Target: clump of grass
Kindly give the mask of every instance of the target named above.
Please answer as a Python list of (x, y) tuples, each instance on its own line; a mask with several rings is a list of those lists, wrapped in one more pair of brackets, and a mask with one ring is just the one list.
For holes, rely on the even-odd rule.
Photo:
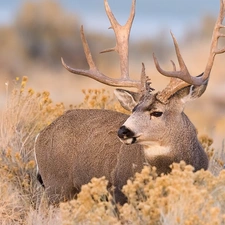
[(6, 171), (9, 177), (11, 177), (15, 184), (20, 186), (21, 190), (25, 191), (25, 194), (30, 193), (29, 186), (33, 181), (32, 181), (35, 165), (33, 151), (35, 137), (40, 130), (48, 124), (55, 118), (62, 114), (64, 110), (63, 104), (54, 106), (49, 96), (49, 92), (45, 91), (42, 93), (35, 93), (33, 89), (30, 88), (26, 89), (27, 77), (23, 77), (20, 83), (18, 78), (16, 78), (13, 90), (6, 101), (6, 106), (3, 110), (1, 117), (0, 144), (0, 154), (1, 160), (0, 169)]
[(225, 159), (224, 146), (219, 150), (216, 151), (212, 146), (213, 142), (213, 139), (207, 136), (207, 135), (203, 135), (199, 137), (199, 139), (208, 156), (209, 160), (209, 166), (208, 170), (212, 172), (214, 175), (218, 175), (221, 170), (224, 169), (225, 163)]
[(63, 104), (53, 105), (48, 92), (37, 93), (32, 89), (26, 87), (27, 83), (27, 77), (23, 77), (21, 81), (18, 77), (14, 82), (14, 86), (12, 91), (7, 97), (4, 108), (1, 113), (0, 136), (0, 175), (4, 177), (3, 180), (1, 176), (0, 189), (0, 193), (5, 193), (1, 196), (2, 207), (2, 211), (5, 209), (8, 213), (2, 212), (1, 217), (4, 221), (0, 224), (18, 224), (23, 224), (19, 221), (25, 221), (26, 214), (30, 212), (30, 208), (36, 209), (35, 208), (39, 207), (43, 192), (36, 180), (36, 167), (34, 157), (34, 141), (37, 134), (43, 128), (50, 123), (57, 117), (63, 113), (65, 108)]
[(16, 79), (12, 93), (9, 96), (6, 101), (6, 106), (3, 110), (1, 118), (1, 128), (0, 132), (1, 138), (0, 144), (2, 152), (4, 152), (9, 148), (18, 152), (24, 157), (30, 154), (33, 147), (33, 142), (34, 138), (39, 131), (48, 124), (55, 118), (62, 114), (65, 108), (63, 104), (53, 105), (51, 100), (49, 96), (49, 92), (45, 91), (41, 93), (36, 93), (32, 88), (26, 89), (27, 77), (23, 77), (21, 82), (19, 84), (19, 78)]
[(215, 150), (212, 146), (213, 142), (213, 139), (206, 135), (201, 135), (199, 138), (199, 140), (201, 143), (203, 147), (206, 152), (209, 159), (211, 159), (213, 157)]
[(73, 108), (96, 109), (105, 109), (112, 110), (124, 113), (129, 114), (129, 112), (122, 108), (122, 107), (119, 103), (109, 91), (104, 89), (91, 89), (85, 90), (86, 89), (82, 90), (82, 92), (84, 94), (84, 98), (82, 103), (76, 106), (71, 105), (70, 107), (71, 109)]
[[(222, 224), (224, 221), (224, 216), (222, 208), (213, 195), (213, 191), (220, 181), (208, 171), (204, 171), (202, 170), (195, 173), (194, 174), (192, 166), (187, 166), (182, 162), (179, 164), (172, 164), (172, 172), (168, 175), (155, 178), (151, 175), (152, 169), (148, 167), (144, 168), (141, 174), (137, 174), (133, 182), (129, 181), (123, 190), (128, 197), (130, 204), (128, 204), (123, 207), (121, 212), (125, 220), (129, 221), (129, 214), (133, 214), (132, 221), (136, 224), (167, 224), (165, 225), (174, 224), (194, 224), (198, 225), (205, 224)], [(215, 183), (212, 188), (208, 188), (209, 182)], [(221, 172), (220, 179), (224, 176), (225, 172)], [(223, 187), (225, 184), (223, 181)]]
[(102, 109), (111, 108), (114, 103), (114, 101), (109, 93), (110, 92), (104, 89), (87, 89), (89, 90), (83, 89), (82, 92), (84, 95), (84, 99), (82, 103), (77, 107), (79, 108), (83, 108), (92, 109), (90, 108)]
[[(4, 109), (1, 114), (0, 139), (0, 224), (52, 224), (57, 225), (62, 224), (66, 225), (75, 224), (155, 224), (163, 225), (178, 224), (204, 224), (208, 225), (225, 224), (225, 173), (223, 169), (224, 161), (224, 155), (223, 150), (218, 152), (212, 146), (212, 139), (203, 135), (200, 140), (210, 159), (210, 171), (199, 171), (194, 173), (192, 167), (181, 163), (172, 165), (172, 170), (170, 174), (157, 177), (155, 169), (147, 166), (124, 186), (123, 190), (129, 202), (122, 206), (116, 205), (113, 198), (107, 189), (108, 182), (103, 178), (93, 178), (89, 184), (83, 186), (76, 199), (60, 204), (60, 208), (49, 206), (44, 191), (36, 180), (36, 168), (33, 151), (34, 141), (37, 133), (65, 111), (64, 103), (53, 105), (48, 92), (36, 93), (33, 89), (27, 88), (27, 77), (23, 77), (21, 81), (16, 79), (12, 93), (8, 97)], [(90, 90), (83, 91), (85, 96), (83, 103), (78, 106), (70, 106), (70, 108), (91, 108), (115, 110), (124, 112), (108, 90)]]
[(14, 184), (8, 181), (7, 173), (2, 173), (2, 171), (0, 171), (0, 180), (1, 178), (0, 185), (0, 199), (1, 203), (0, 208), (0, 224), (10, 225), (13, 224), (22, 224), (25, 219), (26, 211), (29, 207), (29, 206), (22, 196), (21, 197), (20, 193), (17, 188), (15, 188)]
[(84, 186), (77, 199), (66, 203), (62, 203), (60, 208), (62, 215), (63, 224), (144, 224), (148, 224), (153, 225), (157, 224), (166, 225), (182, 224), (199, 225), (210, 225), (225, 224), (224, 206), (225, 200), (225, 195), (220, 195), (221, 189), (225, 189), (225, 171), (221, 171), (218, 177), (213, 176), (209, 171), (203, 171), (193, 172), (193, 167), (187, 165), (183, 162), (180, 163), (172, 165), (172, 171), (169, 175), (156, 176), (155, 168), (145, 166), (141, 173), (137, 173), (133, 179), (128, 181), (126, 186), (123, 187), (123, 191), (128, 198), (128, 203), (122, 206), (117, 206), (117, 213), (114, 213), (115, 206), (113, 201), (107, 201), (103, 196), (110, 197), (106, 190), (107, 182), (104, 178), (95, 179), (90, 183)]
[(107, 190), (108, 181), (103, 177), (98, 179), (94, 177), (89, 184), (82, 186), (81, 191), (78, 195), (77, 199), (70, 201), (66, 203), (61, 203), (60, 207), (62, 219), (64, 225), (81, 224), (116, 224), (119, 222), (115, 211), (115, 207), (112, 203), (113, 199)]

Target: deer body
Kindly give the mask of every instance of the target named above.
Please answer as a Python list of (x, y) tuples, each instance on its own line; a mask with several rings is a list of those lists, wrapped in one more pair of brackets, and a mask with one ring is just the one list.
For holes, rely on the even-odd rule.
[[(70, 110), (56, 120), (41, 132), (37, 138), (35, 148), (38, 168), (47, 192), (51, 202), (56, 203), (63, 199), (70, 199), (76, 195), (80, 190), (82, 185), (87, 184), (94, 177), (100, 177), (105, 176), (109, 182), (109, 186), (116, 186), (114, 194), (117, 202), (123, 203), (127, 200), (121, 192), (122, 187), (125, 185), (128, 179), (134, 176), (135, 172), (140, 172), (144, 165), (156, 166), (158, 174), (170, 172), (170, 165), (174, 162), (179, 162), (182, 160), (191, 165), (197, 170), (202, 169), (207, 169), (208, 165), (208, 160), (206, 154), (198, 141), (195, 128), (186, 115), (182, 112), (180, 113), (174, 105), (163, 105), (153, 97), (154, 101), (150, 100), (150, 107), (145, 99), (143, 104), (138, 105), (131, 116), (117, 112), (106, 110), (88, 109), (90, 110), (80, 109)], [(141, 131), (134, 136), (140, 136), (134, 141), (140, 144), (124, 145), (117, 136), (117, 132), (121, 138), (120, 130), (118, 131), (119, 126), (124, 127), (125, 125), (134, 130), (136, 126)], [(161, 110), (165, 106), (164, 114), (167, 118), (163, 118), (161, 124), (158, 118), (151, 119), (149, 113), (152, 109), (156, 110), (156, 105), (161, 105)], [(140, 133), (146, 136), (141, 139)], [(128, 144), (128, 139), (123, 142)]]
[[(79, 192), (82, 185), (90, 182), (91, 178), (105, 176), (108, 180), (110, 186), (114, 185), (121, 187), (126, 183), (127, 179), (131, 177), (136, 171), (140, 171), (143, 166), (144, 160), (144, 156), (140, 145), (134, 145), (130, 146), (122, 144), (117, 137), (118, 125), (121, 125), (128, 117), (127, 115), (120, 113), (107, 110), (88, 110), (77, 109), (68, 111), (63, 115), (57, 119), (40, 133), (37, 138), (35, 146), (35, 152), (37, 161), (38, 169), (51, 202), (57, 202), (63, 199), (69, 199)], [(107, 129), (104, 128), (106, 124)]]

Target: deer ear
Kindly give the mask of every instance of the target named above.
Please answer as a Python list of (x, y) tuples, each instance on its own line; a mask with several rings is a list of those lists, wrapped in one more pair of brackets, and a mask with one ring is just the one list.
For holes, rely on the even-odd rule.
[(177, 97), (178, 95), (179, 97), (183, 103), (185, 103), (189, 101), (193, 100), (200, 97), (205, 91), (207, 86), (208, 81), (205, 82), (205, 83), (199, 86), (191, 85), (180, 90), (176, 93)]
[(133, 109), (137, 104), (138, 103), (141, 96), (141, 94), (135, 92), (129, 91), (122, 89), (117, 89), (113, 91), (115, 92), (114, 93), (120, 103), (123, 108), (129, 111), (132, 111)]

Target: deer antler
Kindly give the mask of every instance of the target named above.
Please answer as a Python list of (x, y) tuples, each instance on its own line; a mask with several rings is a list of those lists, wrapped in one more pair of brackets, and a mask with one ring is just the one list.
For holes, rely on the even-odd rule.
[(147, 94), (151, 94), (151, 92), (155, 90), (155, 89), (151, 87), (151, 79), (146, 75), (145, 70), (145, 66), (143, 62), (142, 64), (141, 79), (141, 84), (140, 93), (143, 95)]
[(171, 34), (175, 48), (176, 53), (178, 61), (180, 67), (180, 71), (176, 71), (176, 69), (175, 65), (172, 60), (173, 66), (173, 71), (166, 71), (161, 68), (155, 55), (153, 53), (153, 57), (155, 64), (156, 68), (162, 75), (166, 76), (171, 77), (171, 81), (167, 87), (157, 95), (157, 97), (160, 101), (165, 102), (166, 102), (168, 98), (172, 95), (178, 90), (186, 86), (192, 85), (196, 85), (199, 86), (205, 84), (207, 85), (212, 67), (214, 62), (214, 59), (217, 54), (220, 54), (225, 52), (225, 47), (220, 49), (218, 47), (218, 39), (221, 37), (225, 37), (225, 35), (220, 32), (220, 29), (225, 27), (222, 24), (225, 14), (225, 0), (220, 0), (220, 11), (213, 31), (209, 57), (205, 69), (204, 73), (200, 76), (191, 76), (185, 64), (180, 52), (178, 44), (175, 37), (174, 36), (171, 31)]
[(129, 18), (126, 24), (122, 26), (118, 23), (112, 12), (110, 8), (107, 0), (104, 0), (105, 10), (111, 24), (111, 27), (114, 31), (116, 38), (116, 46), (112, 48), (105, 50), (99, 53), (104, 53), (114, 51), (118, 53), (120, 60), (121, 79), (114, 79), (107, 76), (99, 71), (96, 66), (93, 60), (87, 41), (84, 34), (83, 26), (81, 26), (81, 37), (86, 58), (89, 65), (89, 70), (71, 68), (65, 63), (63, 59), (61, 59), (63, 65), (66, 69), (72, 73), (89, 77), (107, 85), (111, 86), (122, 87), (133, 87), (137, 88), (141, 91), (141, 84), (143, 82), (130, 79), (129, 74), (129, 57), (128, 59), (129, 51), (129, 47), (128, 49), (130, 32), (135, 14), (135, 10), (136, 0), (133, 0), (132, 4), (131, 11)]

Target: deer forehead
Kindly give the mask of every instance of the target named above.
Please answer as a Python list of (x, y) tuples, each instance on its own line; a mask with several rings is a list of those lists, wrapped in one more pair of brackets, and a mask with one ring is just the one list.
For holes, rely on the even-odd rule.
[(156, 100), (155, 95), (151, 95), (153, 96), (143, 98), (134, 108), (132, 111), (133, 113), (136, 112), (150, 112), (159, 111), (164, 112), (168, 110), (172, 110), (175, 109), (177, 103), (175, 104), (173, 104), (174, 100), (172, 97), (166, 104), (161, 102), (157, 99)]
[(145, 111), (149, 111), (156, 108), (160, 105), (158, 101), (156, 100), (155, 95), (144, 95), (139, 102), (134, 108), (132, 111), (132, 112)]

